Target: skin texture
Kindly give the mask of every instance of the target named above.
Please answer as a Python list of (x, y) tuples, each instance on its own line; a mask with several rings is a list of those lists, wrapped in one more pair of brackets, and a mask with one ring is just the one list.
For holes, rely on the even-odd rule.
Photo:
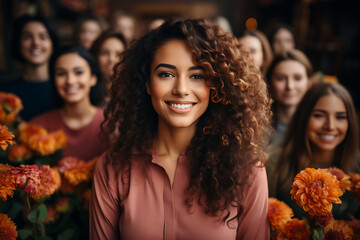
[(287, 60), (281, 62), (275, 67), (274, 72), (272, 76), (271, 83), (274, 96), (278, 104), (284, 106), (288, 107), (292, 107), (296, 106), (300, 101), (307, 90), (309, 86), (309, 79), (308, 79), (305, 66), (298, 62), (293, 60)]
[(119, 17), (114, 23), (114, 29), (112, 29), (116, 32), (122, 33), (127, 40), (130, 41), (134, 38), (134, 33), (135, 29), (134, 22), (132, 18), (125, 16), (121, 16), (123, 17)]
[(273, 38), (273, 49), (275, 54), (281, 53), (283, 51), (289, 50), (294, 48), (295, 47), (295, 43), (292, 35), (291, 32), (284, 28), (280, 28), (276, 33)]
[(332, 94), (333, 95), (329, 95), (321, 97), (316, 104), (309, 119), (307, 130), (307, 134), (313, 150), (315, 152), (329, 152), (334, 153), (335, 149), (345, 138), (348, 128), (348, 122), (346, 109), (343, 101), (337, 96)]
[[(159, 125), (168, 125), (172, 128), (187, 127), (195, 128), (197, 121), (206, 110), (209, 102), (210, 89), (205, 82), (203, 69), (196, 65), (192, 59), (192, 53), (189, 51), (185, 42), (180, 40), (171, 40), (159, 48), (155, 54), (151, 69), (152, 68), (149, 92), (151, 96), (152, 104), (159, 117)], [(173, 104), (188, 104), (185, 106), (191, 106), (184, 109), (180, 109)], [(177, 48), (177, 52), (172, 50)]]
[(24, 27), (22, 31), (21, 37), (20, 44), (21, 53), (24, 58), (26, 62), (30, 63), (32, 65), (40, 65), (47, 64), (52, 53), (52, 42), (50, 38), (49, 34), (47, 30), (43, 24), (39, 22), (28, 22)]
[(245, 36), (239, 39), (240, 44), (241, 44), (247, 48), (249, 48), (248, 49), (253, 60), (255, 65), (260, 69), (262, 67), (263, 63), (263, 54), (261, 42), (259, 39), (253, 36)]
[(76, 53), (70, 53), (62, 55), (58, 58), (55, 64), (55, 84), (58, 92), (61, 97), (68, 104), (72, 104), (82, 102), (90, 102), (89, 94), (90, 92), (90, 88), (96, 84), (96, 77), (93, 75), (91, 73), (90, 67), (86, 61)]
[(92, 20), (88, 20), (83, 23), (80, 29), (79, 38), (79, 44), (85, 48), (89, 50), (92, 45), (92, 44), (101, 33), (101, 28), (97, 22)]
[(125, 50), (125, 46), (124, 45), (121, 41), (116, 38), (110, 38), (106, 40), (105, 40), (99, 49), (98, 62), (100, 70), (104, 76), (108, 79), (113, 73), (113, 69), (114, 65), (120, 61), (120, 54)]

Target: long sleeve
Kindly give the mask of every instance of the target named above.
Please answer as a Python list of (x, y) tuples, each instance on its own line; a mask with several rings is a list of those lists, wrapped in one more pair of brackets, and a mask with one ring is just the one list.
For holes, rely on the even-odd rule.
[(267, 178), (265, 168), (255, 168), (253, 175), (250, 182), (252, 183), (245, 195), (246, 197), (244, 204), (244, 210), (239, 220), (239, 224), (237, 234), (237, 239), (246, 239), (259, 240), (270, 239), (270, 235), (269, 224), (267, 215), (268, 211), (268, 193)]
[(90, 210), (90, 240), (101, 239), (109, 239), (107, 240), (116, 239), (120, 239), (119, 229), (120, 209), (120, 201), (117, 187), (118, 183), (114, 175), (114, 170), (110, 164), (106, 165), (105, 160), (105, 154), (103, 154), (97, 163), (95, 168), (94, 175), (92, 190)]

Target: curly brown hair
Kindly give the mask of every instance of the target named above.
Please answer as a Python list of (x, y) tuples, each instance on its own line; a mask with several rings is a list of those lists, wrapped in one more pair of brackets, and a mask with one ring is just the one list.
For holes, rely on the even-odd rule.
[(168, 21), (158, 28), (145, 35), (129, 49), (125, 53), (122, 61), (117, 65), (110, 91), (110, 101), (105, 112), (108, 131), (112, 133), (109, 137), (113, 141), (107, 155), (107, 160), (124, 172), (131, 168), (134, 154), (145, 156), (143, 164), (145, 171), (152, 158), (149, 150), (153, 147), (153, 141), (157, 133), (158, 116), (152, 106), (150, 97), (145, 90), (150, 78), (150, 68), (154, 54), (161, 45), (172, 39), (180, 39), (186, 42), (194, 55), (195, 62), (205, 69), (205, 78), (209, 86), (212, 86), (210, 103), (206, 111), (198, 121), (195, 135), (186, 151), (189, 158), (190, 179), (187, 194), (186, 204), (190, 207), (194, 200), (195, 196), (199, 196), (197, 200), (200, 204), (204, 204), (206, 213), (212, 216), (217, 216), (225, 212), (224, 222), (229, 217), (230, 207), (236, 205), (240, 210), (236, 217), (240, 216), (242, 209), (240, 194), (248, 184), (253, 167), (261, 162), (262, 167), (267, 158), (265, 150), (270, 127), (269, 120), (271, 115), (270, 106), (266, 85), (262, 79), (259, 70), (251, 63), (249, 54), (241, 47), (236, 38), (203, 19), (193, 20), (176, 20)]

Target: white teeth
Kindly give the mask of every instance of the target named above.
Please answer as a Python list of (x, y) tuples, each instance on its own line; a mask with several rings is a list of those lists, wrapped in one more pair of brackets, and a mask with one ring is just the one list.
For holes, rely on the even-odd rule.
[(42, 51), (37, 49), (33, 50), (31, 50), (31, 54), (36, 55), (38, 55), (42, 53)]
[(193, 104), (178, 104), (170, 103), (171, 106), (178, 109), (185, 109), (189, 108), (193, 106)]
[(319, 136), (325, 140), (329, 140), (328, 141), (334, 140), (336, 136), (334, 135), (321, 135)]
[(76, 87), (77, 88), (70, 88), (66, 89), (66, 91), (68, 94), (72, 94), (78, 92), (80, 88)]

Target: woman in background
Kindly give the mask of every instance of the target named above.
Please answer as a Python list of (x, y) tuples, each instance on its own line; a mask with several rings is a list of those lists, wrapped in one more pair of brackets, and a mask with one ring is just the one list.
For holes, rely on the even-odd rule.
[(272, 50), (269, 42), (266, 37), (261, 31), (257, 30), (253, 31), (249, 31), (247, 30), (242, 33), (238, 38), (239, 42), (245, 47), (248, 49), (253, 60), (255, 65), (259, 68), (263, 75), (264, 76), (266, 72), (267, 69), (272, 61), (273, 57)]
[(51, 62), (50, 72), (56, 88), (56, 93), (63, 103), (62, 107), (45, 113), (33, 119), (31, 123), (39, 124), (49, 131), (54, 131), (60, 129), (64, 130), (67, 140), (67, 145), (63, 153), (64, 157), (69, 156), (76, 157), (88, 161), (102, 153), (102, 147), (98, 137), (100, 130), (100, 126), (104, 118), (102, 109), (96, 107), (91, 103), (90, 96), (90, 90), (96, 83), (99, 75), (95, 59), (87, 50), (79, 46), (63, 48), (55, 54)]
[(94, 174), (90, 214), (90, 239), (269, 239), (269, 227), (267, 218), (268, 196), (266, 174), (263, 164), (266, 159), (265, 146), (269, 129), (270, 101), (267, 95), (266, 86), (259, 72), (241, 48), (236, 38), (204, 20), (170, 20), (144, 36), (125, 53), (122, 62), (117, 66), (110, 90), (110, 101), (105, 113), (112, 146), (97, 162)]
[[(310, 88), (302, 100), (299, 104), (286, 133), (284, 141), (278, 152), (273, 153), (267, 166), (270, 196), (275, 197), (289, 205), (293, 210), (296, 217), (301, 218), (305, 212), (290, 197), (290, 192), (293, 181), (297, 173), (308, 167), (315, 168), (322, 168), (337, 167), (347, 173), (359, 171), (358, 160), (358, 128), (356, 114), (353, 102), (347, 90), (339, 84), (335, 83), (319, 83)], [(335, 219), (345, 219), (349, 213), (359, 216), (360, 212), (359, 204), (349, 204), (350, 194), (348, 191), (341, 199), (343, 203), (340, 205), (334, 204), (333, 212)]]
[(281, 23), (277, 25), (276, 25), (269, 37), (274, 54), (275, 55), (279, 54), (282, 52), (297, 48), (296, 47), (296, 40), (295, 33), (294, 29), (290, 26), (286, 24), (282, 23)]
[(312, 73), (312, 67), (310, 62), (304, 53), (295, 49), (283, 52), (275, 57), (268, 69), (266, 76), (267, 84), (268, 82), (269, 91), (274, 100), (273, 107), (273, 126), (275, 130), (275, 135), (271, 141), (271, 145), (276, 144), (282, 141), (285, 132), (288, 124), (290, 121), (299, 103), (311, 84), (310, 77)]
[(128, 47), (127, 42), (122, 34), (113, 32), (105, 32), (97, 39), (96, 39), (90, 51), (94, 56), (97, 61), (100, 70), (101, 76), (100, 80), (95, 87), (97, 90), (101, 100), (101, 105), (103, 106), (107, 103), (108, 91), (110, 88), (110, 79), (113, 75), (114, 66), (120, 62), (122, 54)]
[(75, 28), (75, 40), (76, 44), (81, 46), (88, 50), (90, 49), (93, 43), (99, 36), (102, 32), (102, 27), (99, 19), (93, 16), (87, 16), (78, 20), (77, 26)]
[(13, 56), (23, 66), (22, 76), (1, 86), (1, 91), (10, 92), (16, 94), (22, 101), (24, 108), (19, 115), (23, 120), (27, 121), (39, 114), (57, 107), (56, 102), (52, 95), (52, 85), (49, 79), (49, 64), (50, 58), (53, 52), (57, 47), (58, 41), (54, 27), (50, 21), (40, 16), (24, 15), (15, 21), (13, 30), (12, 45)]

